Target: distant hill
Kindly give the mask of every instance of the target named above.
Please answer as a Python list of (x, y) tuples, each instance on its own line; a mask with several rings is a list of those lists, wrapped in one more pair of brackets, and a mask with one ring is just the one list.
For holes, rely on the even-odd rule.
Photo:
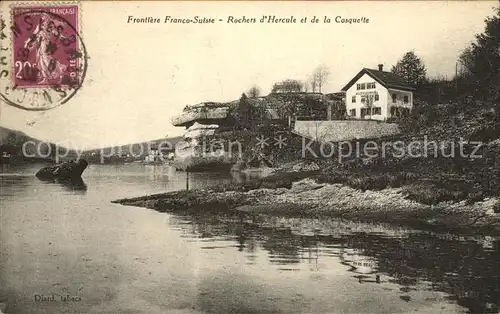
[[(56, 159), (57, 146), (53, 143), (49, 143), (31, 137), (22, 132), (2, 127), (0, 127), (0, 154), (6, 152), (15, 157), (16, 161), (29, 160), (31, 159), (40, 160)], [(70, 160), (75, 159), (79, 156), (91, 159), (91, 156), (117, 156), (128, 155), (134, 157), (134, 159), (142, 159), (149, 154), (150, 149), (160, 146), (163, 150), (174, 149), (176, 143), (182, 140), (182, 136), (163, 138), (148, 141), (128, 144), (97, 149), (92, 149), (81, 152), (66, 149), (61, 147), (58, 161)], [(25, 146), (23, 154), (23, 145)]]
[[(22, 132), (3, 127), (0, 126), (0, 153), (7, 152), (14, 156), (19, 158), (16, 159), (31, 159), (29, 158), (39, 159), (50, 158), (54, 156), (56, 147), (55, 145), (29, 136)], [(23, 151), (23, 145), (24, 147), (24, 154)]]
[(22, 132), (13, 130), (6, 128), (0, 126), (0, 145), (13, 145), (17, 144), (23, 141), (19, 141), (19, 139), (24, 138), (28, 138), (28, 136)]
[(128, 154), (137, 157), (142, 157), (146, 156), (151, 148), (156, 148), (160, 145), (162, 149), (174, 148), (176, 143), (183, 139), (182, 135), (175, 137), (171, 137), (136, 143), (126, 144), (125, 145), (108, 147), (97, 149), (93, 149), (84, 151), (84, 155), (91, 154), (93, 153), (98, 154), (102, 153), (107, 155), (118, 154)]

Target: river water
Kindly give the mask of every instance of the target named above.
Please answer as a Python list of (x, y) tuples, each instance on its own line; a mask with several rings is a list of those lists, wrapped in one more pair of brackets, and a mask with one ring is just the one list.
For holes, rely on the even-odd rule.
[[(186, 188), (186, 174), (177, 172), (167, 166), (121, 165), (92, 165), (85, 171), (82, 183), (72, 186), (38, 180), (34, 175), (41, 165), (3, 166), (0, 176), (0, 303), (6, 304), (6, 313), (293, 313), (472, 313), (495, 312), (500, 301), (500, 241), (494, 238), (441, 235), (409, 229), (326, 219), (298, 219), (274, 217), (237, 217), (226, 214), (161, 213), (148, 209), (111, 204), (111, 200)], [(230, 175), (198, 173), (189, 175), (189, 188), (200, 188), (221, 183), (238, 182), (249, 179)]]

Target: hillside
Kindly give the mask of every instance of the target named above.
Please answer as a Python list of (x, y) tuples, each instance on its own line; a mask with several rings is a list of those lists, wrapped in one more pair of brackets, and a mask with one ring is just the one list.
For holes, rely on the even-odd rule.
[[(467, 98), (452, 103), (439, 105), (437, 104), (417, 103), (411, 116), (401, 122), (403, 134), (375, 140), (382, 148), (383, 143), (389, 144), (383, 155), (370, 156), (362, 155), (342, 163), (330, 163), (325, 172), (318, 179), (323, 182), (342, 183), (364, 190), (379, 190), (388, 186), (396, 188), (403, 187), (403, 193), (409, 198), (427, 204), (434, 204), (444, 201), (459, 201), (464, 199), (475, 201), (491, 196), (500, 196), (500, 126), (499, 111), (495, 102), (477, 101)], [(404, 150), (397, 150), (395, 143), (399, 144)]]
[(30, 138), (25, 134), (22, 132), (13, 130), (6, 128), (0, 126), (0, 145), (8, 145), (17, 146), (21, 145), (21, 147), (24, 140)]
[[(0, 127), (0, 153), (7, 152), (14, 156), (15, 162), (31, 160), (36, 160), (51, 161), (55, 159), (57, 148), (55, 144), (45, 142), (28, 136), (22, 132)], [(60, 161), (71, 159), (75, 159), (79, 156), (91, 160), (93, 157), (106, 156), (106, 162), (108, 157), (114, 156), (129, 155), (136, 159), (142, 159), (149, 153), (149, 149), (163, 143), (163, 147), (173, 146), (183, 138), (179, 137), (174, 137), (158, 139), (145, 142), (135, 143), (118, 146), (87, 150), (80, 152), (73, 150), (68, 150), (63, 147), (59, 147)], [(25, 147), (26, 155), (31, 157), (23, 156), (23, 143), (28, 143)], [(100, 161), (99, 157), (94, 161)]]
[[(55, 155), (55, 145), (29, 136), (22, 132), (5, 128), (0, 126), (0, 153), (6, 152), (12, 155), (17, 162), (23, 160), (25, 161), (42, 160), (44, 161), (49, 160)], [(23, 151), (23, 144), (24, 146), (24, 154)]]
[[(360, 190), (379, 190), (389, 187), (398, 188), (403, 187), (404, 194), (409, 198), (427, 204), (435, 204), (442, 201), (479, 200), (492, 196), (500, 196), (500, 125), (499, 110), (496, 102), (483, 100), (479, 101), (468, 97), (444, 104), (433, 104), (417, 101), (411, 116), (400, 121), (402, 133), (395, 136), (359, 140), (350, 142), (352, 148), (361, 147), (359, 154), (354, 150), (350, 153), (336, 144), (324, 146), (334, 147), (335, 151), (333, 155), (328, 154), (328, 147), (324, 156), (314, 157), (310, 154), (303, 155), (303, 140), (284, 130), (258, 129), (236, 132), (231, 132), (221, 136), (232, 140), (237, 139), (251, 149), (245, 151), (245, 160), (249, 160), (262, 153), (273, 161), (273, 165), (283, 172), (322, 169), (322, 174), (315, 176), (316, 180), (326, 183), (341, 183)], [(263, 136), (271, 139), (281, 135), (287, 138), (287, 145), (281, 148), (271, 145), (260, 148), (256, 143), (256, 137)], [(321, 143), (315, 143), (309, 147), (315, 152), (321, 152)], [(364, 149), (364, 147), (373, 147), (375, 142), (376, 149)]]

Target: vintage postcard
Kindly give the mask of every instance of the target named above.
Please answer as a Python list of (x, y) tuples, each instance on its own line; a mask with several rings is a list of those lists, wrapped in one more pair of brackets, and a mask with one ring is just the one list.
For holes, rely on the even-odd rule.
[(43, 1), (0, 1), (0, 314), (56, 313), (500, 313), (500, 3), (496, 1)]

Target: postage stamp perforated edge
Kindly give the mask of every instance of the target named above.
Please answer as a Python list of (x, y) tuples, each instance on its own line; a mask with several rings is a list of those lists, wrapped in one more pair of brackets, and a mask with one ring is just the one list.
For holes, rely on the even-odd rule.
[[(75, 26), (76, 30), (81, 38), (83, 37), (82, 32), (82, 8), (81, 1), (34, 1), (30, 2), (20, 2), (10, 3), (8, 13), (10, 18), (9, 23), (7, 27), (14, 25), (14, 15), (13, 10), (20, 8), (46, 7), (48, 8), (58, 6), (62, 6), (75, 5), (78, 7), (77, 22)], [(11, 75), (13, 75), (15, 71), (14, 66), (14, 57), (15, 45), (14, 38), (10, 38), (10, 45), (12, 53), (11, 52), (10, 59)], [(30, 87), (30, 89), (44, 88), (47, 86), (33, 86), (35, 87)], [(11, 80), (14, 86), (14, 79)]]

